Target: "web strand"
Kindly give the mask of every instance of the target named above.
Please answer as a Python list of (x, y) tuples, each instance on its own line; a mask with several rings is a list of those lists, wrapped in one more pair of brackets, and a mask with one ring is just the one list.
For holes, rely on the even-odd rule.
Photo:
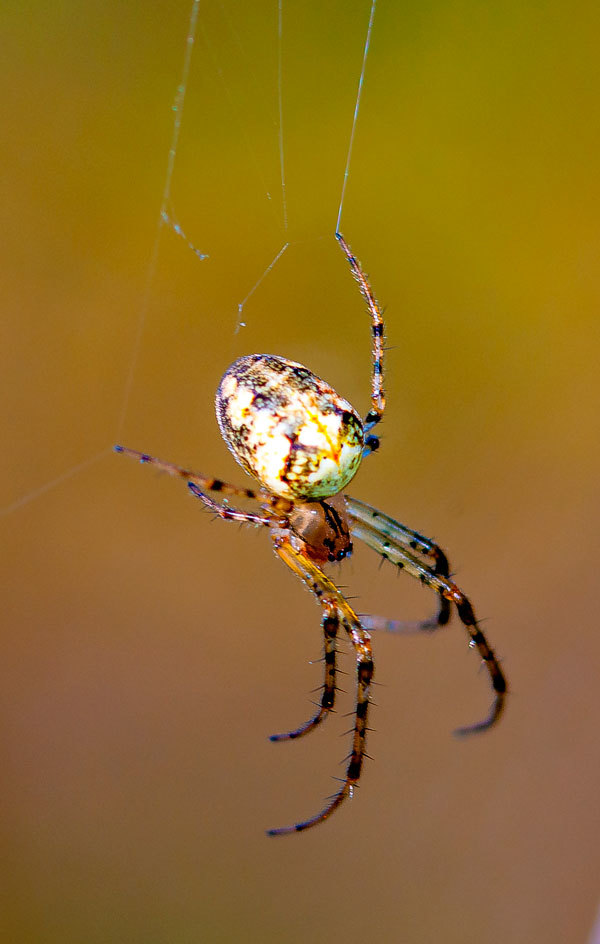
[[(208, 258), (188, 237), (174, 215), (171, 205), (171, 191), (181, 131), (184, 105), (199, 22), (200, 0), (192, 0), (180, 80), (174, 98), (172, 108), (174, 114), (171, 139), (157, 224), (149, 260), (130, 359), (115, 434), (117, 440), (121, 438), (129, 406), (155, 278), (163, 227), (168, 226), (200, 260)], [(277, 214), (287, 235), (289, 222), (288, 216), (283, 125), (283, 0), (278, 0), (277, 31), (277, 127), (281, 190), (281, 216)], [(109, 454), (108, 447), (0, 509), (0, 516), (7, 515), (90, 467)], [(336, 227), (339, 231), (349, 171), (375, 12), (376, 0), (372, 0), (344, 175)], [(237, 308), (237, 318), (234, 334), (246, 325), (242, 319), (245, 305), (254, 294), (292, 242), (286, 240)], [(254, 151), (247, 142), (250, 153), (264, 182)], [(223, 79), (222, 69), (218, 69), (217, 74)]]
[[(159, 216), (146, 277), (146, 281), (139, 314), (128, 374), (125, 383), (121, 409), (116, 430), (116, 438), (120, 439), (128, 407), (144, 329), (149, 308), (151, 293), (155, 275), (162, 229), (165, 223), (169, 224), (179, 236), (185, 239), (191, 249), (199, 256), (203, 256), (189, 241), (181, 229), (169, 216), (167, 212), (182, 120), (183, 109), (196, 32), (200, 0), (193, 0), (186, 39), (184, 61), (181, 76), (172, 107), (175, 114)], [(0, 509), (0, 516), (6, 516), (39, 497), (93, 465), (112, 452), (109, 446), (100, 452), (78, 464), (73, 466), (53, 479)]]
[[(244, 143), (253, 166), (254, 170), (264, 192), (274, 218), (280, 226), (280, 215), (272, 196), (255, 148), (252, 143), (252, 136), (248, 124), (247, 117), (240, 108), (226, 80), (224, 71), (214, 53), (212, 45), (201, 22), (200, 32), (207, 54), (212, 61), (217, 78), (222, 87), (228, 102), (231, 113), (239, 128), (240, 136)], [(228, 26), (242, 53), (244, 48), (227, 15)]]
[(6, 516), (28, 503), (34, 500), (88, 468), (94, 465), (112, 452), (112, 447), (106, 447), (100, 452), (67, 470), (38, 488), (29, 492), (25, 495), (0, 509), (0, 517)]
[(282, 83), (282, 4), (283, 0), (279, 0), (278, 9), (278, 98), (279, 120), (279, 132), (278, 130), (280, 163), (282, 198), (282, 204), (284, 229), (287, 234), (288, 226), (284, 157), (283, 134), (283, 106)]
[(372, 0), (370, 15), (364, 49), (362, 65), (359, 81), (352, 125), (342, 188), (338, 214), (336, 225), (336, 233), (340, 233), (341, 219), (350, 165), (357, 122), (369, 49), (376, 5), (376, 0)]
[(192, 252), (201, 260), (209, 258), (208, 254), (204, 253), (200, 250), (191, 242), (179, 223), (175, 219), (172, 210), (170, 214), (164, 209), (161, 214), (163, 222), (172, 228), (176, 235), (180, 236), (183, 241)]
[[(283, 0), (279, 0), (278, 5), (277, 79), (278, 99), (278, 137), (283, 223), (286, 235), (288, 230), (288, 219), (286, 190), (283, 130), (282, 53), (283, 21)], [(276, 264), (290, 244), (286, 242), (271, 262), (265, 269), (259, 278), (242, 301), (238, 303), (237, 319), (234, 331), (234, 336), (238, 334), (241, 328), (246, 327), (246, 323), (242, 319), (243, 310), (246, 303)]]
[(183, 113), (183, 109), (195, 39), (200, 0), (193, 0), (186, 40), (184, 60), (181, 77), (172, 107), (175, 114), (171, 142), (169, 150), (165, 180), (155, 236), (146, 278), (146, 282), (140, 308), (128, 374), (125, 383), (121, 410), (116, 431), (116, 439), (120, 440), (129, 404), (139, 356), (140, 347), (150, 305), (151, 294), (154, 282), (163, 225), (168, 222), (180, 236), (184, 235), (172, 222), (167, 212), (170, 199), (172, 178), (176, 159)]
[(286, 242), (282, 247), (244, 298), (243, 301), (238, 304), (238, 318), (234, 334), (238, 333), (241, 327), (246, 327), (245, 322), (241, 321), (243, 310), (246, 303), (256, 290), (281, 257), (290, 244)]
[[(344, 174), (335, 233), (339, 233), (344, 200), (352, 153), (368, 56), (376, 5), (376, 0), (372, 0), (359, 80)], [(284, 227), (287, 234), (288, 226), (283, 139), (282, 54), (282, 8), (283, 0), (279, 0), (278, 5), (278, 95), (279, 117), (279, 146), (282, 198)], [(242, 319), (243, 309), (246, 303), (276, 264), (291, 243), (286, 242), (243, 300), (238, 305), (237, 322), (234, 332), (234, 336), (238, 334), (241, 328), (247, 325)]]

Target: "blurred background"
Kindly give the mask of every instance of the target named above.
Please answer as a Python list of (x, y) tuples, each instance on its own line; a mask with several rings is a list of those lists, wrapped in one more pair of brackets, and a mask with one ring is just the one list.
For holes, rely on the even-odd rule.
[[(381, 452), (366, 463), (349, 491), (440, 541), (504, 665), (512, 693), (499, 728), (478, 739), (458, 743), (450, 731), (486, 714), (489, 684), (457, 620), (433, 638), (375, 637), (376, 689), (368, 761), (358, 795), (321, 828), (271, 841), (263, 831), (316, 813), (342, 768), (354, 678), (328, 725), (302, 742), (272, 745), (266, 735), (298, 725), (311, 711), (308, 692), (321, 682), (319, 612), (308, 592), (276, 561), (266, 534), (211, 520), (178, 483), (108, 451), (116, 441), (239, 483), (245, 480), (219, 437), (213, 395), (225, 367), (240, 353), (272, 351), (306, 363), (364, 412), (369, 404), (370, 340), (365, 308), (333, 238), (370, 3), (283, 3), (282, 108), (288, 226), (285, 231), (279, 161), (277, 3), (202, 2), (172, 185), (172, 211), (190, 241), (210, 257), (202, 262), (169, 227), (162, 229), (155, 267), (151, 263), (191, 5), (188, 1), (25, 4), (3, 3), (2, 240), (2, 579), (3, 589), (2, 776), (3, 940), (14, 942), (362, 942), (473, 944), (589, 942), (598, 904), (599, 830), (598, 434), (600, 14), (597, 3), (378, 2), (342, 223), (387, 312), (387, 408)], [(332, 572), (361, 612), (413, 619), (430, 613), (434, 600), (359, 547), (351, 560)], [(247, 302), (237, 334), (238, 307), (286, 241), (291, 244)]]

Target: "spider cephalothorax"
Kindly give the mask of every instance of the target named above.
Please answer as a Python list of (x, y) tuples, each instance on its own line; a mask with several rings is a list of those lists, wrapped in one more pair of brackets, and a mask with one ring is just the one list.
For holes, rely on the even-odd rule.
[[(337, 237), (370, 312), (373, 349), (371, 407), (363, 423), (354, 408), (322, 380), (302, 365), (275, 355), (255, 354), (240, 358), (224, 373), (216, 397), (216, 414), (223, 437), (239, 464), (260, 483), (257, 491), (231, 485), (117, 445), (115, 449), (186, 480), (191, 493), (222, 518), (268, 527), (276, 554), (307, 585), (322, 609), (325, 672), (322, 696), (315, 715), (293, 731), (272, 736), (272, 741), (295, 739), (314, 729), (334, 707), (336, 687), (336, 639), (340, 627), (347, 632), (355, 651), (357, 667), (357, 694), (351, 753), (342, 785), (319, 814), (295, 824), (268, 831), (271, 836), (304, 830), (325, 820), (350, 795), (359, 778), (364, 757), (371, 683), (374, 672), (369, 630), (380, 628), (395, 632), (432, 630), (448, 623), (452, 603), (488, 670), (495, 698), (486, 719), (456, 732), (461, 735), (486, 730), (498, 720), (503, 709), (507, 687), (504, 675), (476, 620), (471, 603), (450, 577), (447, 557), (435, 543), (370, 506), (341, 492), (355, 475), (362, 458), (377, 450), (380, 441), (371, 431), (382, 418), (385, 406), (383, 387), (383, 317), (365, 275), (342, 235)], [(370, 617), (359, 618), (341, 592), (320, 568), (323, 563), (340, 561), (352, 552), (352, 537), (362, 540), (373, 550), (435, 591), (440, 601), (436, 616), (414, 623)], [(258, 500), (259, 514), (236, 509), (225, 500), (219, 503), (207, 495), (208, 491)]]
[(294, 536), (303, 542), (305, 552), (312, 560), (320, 563), (341, 561), (352, 553), (352, 540), (345, 498), (341, 493), (316, 502), (308, 502), (296, 503), (288, 513), (289, 526)]

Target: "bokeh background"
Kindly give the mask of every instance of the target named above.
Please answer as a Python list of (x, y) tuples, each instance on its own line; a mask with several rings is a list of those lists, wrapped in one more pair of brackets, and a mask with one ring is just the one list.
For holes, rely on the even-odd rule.
[[(14, 942), (355, 942), (559, 944), (590, 941), (598, 904), (599, 878), (598, 383), (600, 207), (600, 11), (596, 3), (378, 2), (342, 225), (387, 310), (389, 352), (383, 448), (361, 471), (350, 490), (440, 541), (504, 663), (512, 692), (503, 723), (483, 738), (457, 743), (450, 730), (486, 713), (490, 690), (458, 623), (433, 638), (375, 638), (377, 682), (369, 761), (357, 797), (321, 828), (275, 842), (262, 831), (314, 813), (342, 768), (353, 682), (350, 674), (337, 716), (303, 743), (272, 745), (266, 735), (298, 724), (310, 710), (308, 692), (321, 682), (319, 613), (308, 593), (275, 561), (266, 534), (210, 520), (179, 484), (108, 452), (114, 440), (237, 482), (244, 477), (220, 441), (211, 403), (222, 371), (238, 354), (269, 350), (304, 362), (365, 411), (369, 392), (369, 331), (361, 300), (333, 237), (369, 9), (369, 2), (283, 3), (283, 132), (289, 229), (284, 231), (279, 163), (277, 3), (202, 2), (172, 188), (172, 209), (193, 245), (211, 255), (203, 262), (166, 226), (150, 269), (191, 3), (187, 2), (5, 3), (2, 7), (2, 431), (2, 777), (3, 940)], [(360, 611), (415, 618), (431, 611), (430, 596), (359, 548), (337, 575)], [(237, 307), (287, 239), (291, 245), (248, 301), (236, 334)], [(133, 355), (140, 313), (145, 314), (136, 362)]]

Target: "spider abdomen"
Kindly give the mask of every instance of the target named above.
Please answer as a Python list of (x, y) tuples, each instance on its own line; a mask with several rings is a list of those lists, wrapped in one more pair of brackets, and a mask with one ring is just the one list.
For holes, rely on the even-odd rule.
[(355, 475), (362, 457), (364, 442), (363, 424), (355, 409), (326, 383), (301, 364), (275, 355), (256, 354), (239, 358), (229, 367), (221, 380), (216, 397), (216, 413), (222, 436), (238, 462), (266, 488), (279, 497), (306, 501), (332, 496), (341, 491)]

